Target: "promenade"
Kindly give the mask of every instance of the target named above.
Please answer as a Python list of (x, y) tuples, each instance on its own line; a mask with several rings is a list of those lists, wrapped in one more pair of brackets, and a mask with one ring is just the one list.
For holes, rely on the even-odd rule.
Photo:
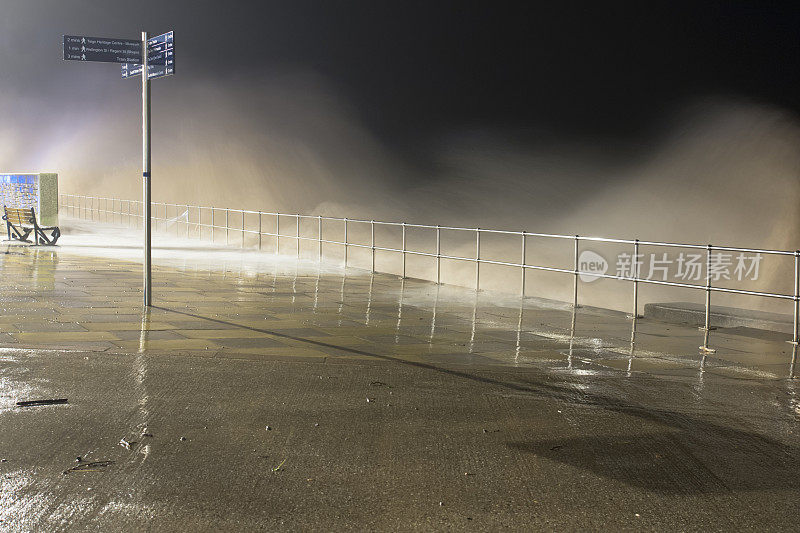
[[(710, 332), (715, 354), (701, 356), (702, 333), (695, 328), (638, 319), (632, 344), (632, 322), (620, 313), (524, 299), (276, 256), (157, 236), (154, 242), (154, 308), (143, 312), (138, 234), (71, 221), (57, 248), (0, 245), (0, 530), (167, 529), (171, 530), (338, 529), (644, 529), (649, 530), (796, 529), (800, 479), (800, 402), (787, 335), (741, 328)], [(60, 405), (19, 407), (17, 401), (65, 398)]]

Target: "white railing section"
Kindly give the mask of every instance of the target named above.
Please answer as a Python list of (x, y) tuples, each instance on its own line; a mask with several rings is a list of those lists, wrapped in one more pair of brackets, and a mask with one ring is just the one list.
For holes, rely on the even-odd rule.
[[(798, 345), (800, 305), (800, 251), (792, 251), (664, 242), (569, 235), (394, 222), (223, 208), (159, 202), (153, 202), (152, 213), (157, 228), (158, 222), (174, 224), (176, 236), (182, 236), (181, 225), (185, 227), (185, 237), (191, 237), (190, 228), (195, 226), (199, 238), (203, 238), (203, 229), (209, 230), (211, 241), (215, 242), (216, 230), (225, 231), (225, 243), (231, 245), (231, 232), (240, 234), (240, 246), (245, 248), (245, 234), (257, 235), (257, 249), (262, 250), (264, 236), (275, 238), (275, 253), (280, 255), (280, 239), (295, 240), (295, 252), (299, 258), (301, 241), (312, 241), (318, 243), (317, 252), (319, 262), (323, 260), (323, 244), (343, 246), (343, 265), (348, 267), (348, 249), (352, 247), (371, 250), (371, 271), (375, 272), (375, 254), (380, 251), (401, 254), (402, 266), (402, 277), (406, 277), (406, 256), (419, 256), (433, 258), (436, 262), (436, 283), (442, 283), (441, 266), (443, 260), (474, 262), (474, 289), (480, 290), (481, 264), (506, 266), (519, 269), (520, 281), (520, 296), (525, 297), (526, 271), (533, 270), (563, 273), (573, 276), (572, 305), (578, 308), (579, 275), (632, 282), (633, 292), (632, 319), (639, 317), (638, 284), (643, 283), (705, 291), (705, 322), (701, 330), (705, 331), (703, 350), (713, 352), (708, 346), (709, 331), (713, 329), (710, 323), (711, 296), (713, 292), (736, 294), (791, 301), (793, 305), (793, 325), (792, 344)], [(641, 278), (637, 268), (633, 268), (631, 277), (579, 270), (579, 255), (581, 242), (617, 243), (631, 245), (634, 258), (638, 256), (640, 246), (648, 246), (706, 250), (705, 284), (688, 283)], [(722, 251), (794, 257), (794, 292), (790, 294), (713, 286), (710, 268), (712, 253)], [(139, 225), (142, 217), (142, 201), (66, 194), (60, 194), (60, 208), (68, 210), (68, 214), (81, 218), (108, 222)], [(528, 237), (573, 241), (573, 268), (566, 268), (529, 264), (526, 257)], [(481, 257), (481, 234), (499, 234), (520, 237), (520, 261), (500, 261)], [(469, 257), (442, 254), (441, 235), (442, 230), (474, 233), (475, 241), (474, 255)], [(407, 248), (406, 234), (409, 228), (435, 230), (436, 251), (431, 253)], [(389, 226), (401, 229), (402, 248), (395, 248), (376, 245), (375, 226)], [(353, 224), (370, 225), (370, 244), (348, 241), (348, 227)], [(323, 238), (323, 221), (342, 223), (343, 241)], [(317, 236), (302, 236), (301, 231), (301, 220), (317, 220)], [(294, 218), (294, 234), (281, 233), (281, 217)], [(274, 217), (275, 232), (263, 231), (264, 217)], [(245, 215), (257, 216), (258, 229), (247, 229)], [(239, 227), (231, 227), (232, 215), (239, 218)], [(203, 223), (203, 213), (209, 214), (210, 223)], [(196, 212), (197, 219), (192, 221), (191, 212)], [(174, 217), (168, 217), (169, 209), (174, 213)]]

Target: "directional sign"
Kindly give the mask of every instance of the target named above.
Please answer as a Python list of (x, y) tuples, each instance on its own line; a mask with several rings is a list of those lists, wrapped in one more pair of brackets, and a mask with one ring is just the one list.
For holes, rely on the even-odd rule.
[(154, 53), (148, 50), (148, 62), (153, 65), (169, 65), (174, 64), (174, 50), (170, 49)]
[[(155, 79), (174, 74), (175, 63), (174, 58), (174, 32), (171, 31), (149, 39), (148, 40), (148, 79)], [(140, 75), (142, 71), (142, 66), (139, 62), (125, 63), (121, 66), (121, 75), (123, 79)]]
[[(170, 65), (148, 65), (148, 79), (154, 79), (174, 74), (174, 62)], [(128, 78), (140, 75), (142, 71), (142, 64), (134, 64), (122, 64), (121, 71), (122, 78)]]
[(153, 46), (161, 44), (166, 44), (171, 46), (174, 40), (174, 31), (170, 31), (165, 33), (148, 39), (148, 46)]
[(159, 65), (174, 66), (174, 33), (171, 31), (149, 39), (148, 40), (148, 62), (153, 65)]
[(63, 60), (122, 63), (133, 62), (141, 62), (141, 41), (135, 40), (63, 35)]

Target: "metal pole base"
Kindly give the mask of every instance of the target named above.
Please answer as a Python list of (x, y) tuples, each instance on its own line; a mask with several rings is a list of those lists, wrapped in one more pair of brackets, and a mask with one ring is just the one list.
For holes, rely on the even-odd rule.
[(791, 340), (785, 342), (787, 343), (796, 346), (800, 345), (800, 342)]
[(712, 331), (717, 329), (717, 327), (713, 326), (711, 326), (707, 328), (704, 326), (698, 327), (699, 332), (700, 331)]
[(701, 353), (710, 354), (716, 353), (716, 349), (705, 346), (700, 346), (698, 347)]
[(629, 319), (633, 320), (634, 319), (640, 319), (644, 318), (644, 315), (640, 315), (626, 314), (626, 318)]

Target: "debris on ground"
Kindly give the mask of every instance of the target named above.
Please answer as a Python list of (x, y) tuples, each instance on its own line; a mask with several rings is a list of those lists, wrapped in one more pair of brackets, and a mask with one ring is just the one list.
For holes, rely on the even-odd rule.
[(73, 472), (100, 471), (110, 465), (115, 461), (108, 460), (104, 461), (83, 462), (62, 472), (66, 475)]
[(74, 461), (79, 463), (83, 461), (82, 457), (81, 456), (77, 456)]
[(266, 431), (270, 431), (272, 430), (271, 426), (267, 425), (265, 429)]
[(182, 442), (186, 441), (188, 439), (184, 436), (182, 436), (178, 439)]
[(374, 402), (374, 398), (370, 398), (368, 396), (366, 399), (367, 403), (369, 403)]
[(276, 467), (272, 468), (272, 472), (278, 472), (286, 462), (286, 459), (285, 459)]
[(16, 405), (21, 407), (38, 406), (51, 405), (64, 404), (68, 403), (68, 398), (57, 398), (55, 399), (40, 399), (36, 400), (20, 401), (16, 402)]
[(371, 386), (378, 387), (390, 387), (390, 386), (383, 382), (379, 381), (372, 381), (368, 384)]
[(125, 438), (121, 438), (119, 442), (119, 445), (129, 450), (130, 450), (132, 445), (136, 443), (135, 442), (126, 440)]

